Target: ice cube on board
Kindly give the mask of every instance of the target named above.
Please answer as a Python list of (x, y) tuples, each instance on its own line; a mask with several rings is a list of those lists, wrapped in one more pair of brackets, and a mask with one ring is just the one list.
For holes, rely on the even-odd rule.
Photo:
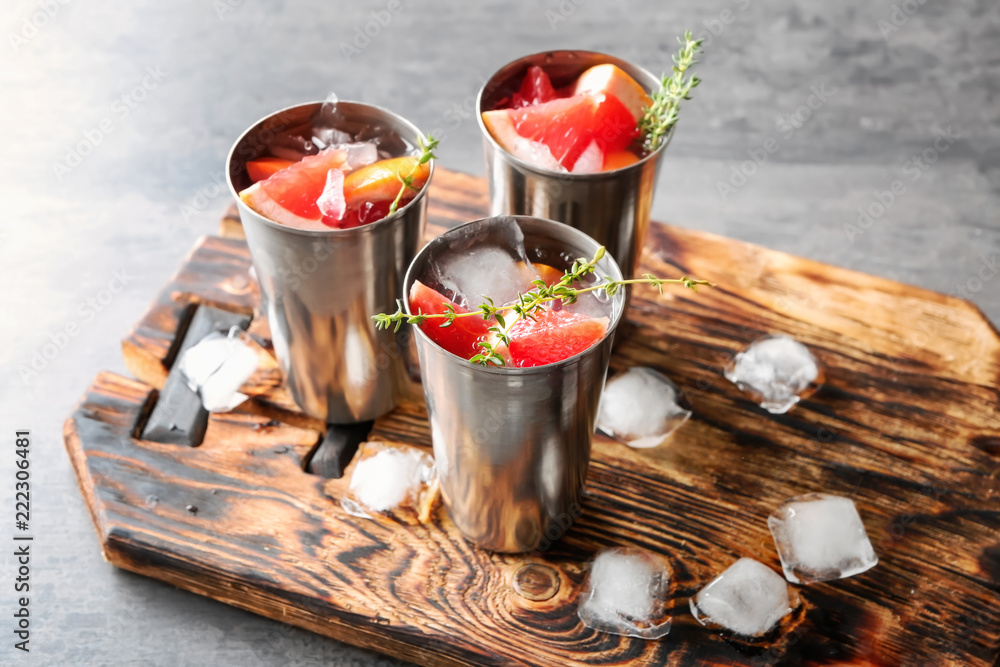
[(679, 405), (678, 400), (680, 392), (670, 379), (653, 369), (644, 367), (634, 367), (613, 377), (607, 382), (602, 395), (597, 423), (597, 427), (603, 432), (634, 448), (647, 448), (659, 445), (691, 416), (691, 412)]
[(733, 362), (725, 371), (725, 377), (738, 386), (740, 390), (751, 394), (761, 407), (774, 414), (784, 414), (798, 401), (802, 392), (819, 378), (819, 367), (815, 358), (806, 346), (787, 336), (779, 335), (762, 338), (737, 355)]
[(748, 637), (758, 637), (772, 630), (782, 618), (791, 612), (797, 604), (797, 597), (790, 596), (787, 583), (783, 577), (767, 566), (751, 558), (740, 558), (690, 599), (691, 613), (701, 624)]
[(661, 556), (641, 549), (615, 547), (601, 550), (592, 561), (585, 588), (581, 594), (577, 615), (587, 627), (612, 634), (650, 639), (657, 639), (669, 633), (671, 620), (667, 607), (670, 593), (672, 570), (667, 560)]
[(364, 442), (359, 448), (348, 491), (341, 499), (341, 507), (351, 515), (368, 518), (381, 514), (392, 514), (402, 510), (411, 510), (421, 518), (425, 518), (437, 489), (436, 473), (433, 458), (423, 450), (413, 446), (374, 442)]
[(839, 579), (859, 574), (875, 566), (878, 560), (854, 502), (850, 498), (820, 493), (813, 493), (792, 498), (784, 502), (768, 519), (768, 526), (773, 536), (786, 579), (793, 583), (811, 583)]
[(254, 374), (258, 364), (257, 353), (240, 339), (239, 329), (234, 327), (227, 335), (217, 332), (212, 332), (186, 351), (179, 363), (179, 368), (191, 389), (198, 393), (206, 410), (213, 412), (228, 412), (249, 398), (237, 390)]

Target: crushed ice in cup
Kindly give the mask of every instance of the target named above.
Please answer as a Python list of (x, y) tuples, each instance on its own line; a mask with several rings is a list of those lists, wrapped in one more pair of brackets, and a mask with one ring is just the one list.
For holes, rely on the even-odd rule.
[(640, 549), (615, 547), (601, 550), (593, 560), (585, 589), (581, 593), (578, 615), (586, 627), (613, 634), (650, 639), (657, 639), (666, 635), (670, 629), (671, 619), (667, 610), (672, 574), (668, 561), (659, 555)]
[(313, 127), (312, 132), (311, 141), (321, 149), (331, 146), (350, 144), (353, 139), (350, 133), (338, 129), (333, 127)]
[(268, 145), (268, 151), (275, 157), (288, 160), (298, 161), (307, 156), (317, 154), (320, 149), (310, 138), (296, 132), (288, 132), (277, 135)]
[(507, 250), (492, 246), (486, 246), (467, 253), (457, 254), (449, 258), (445, 265), (440, 266), (441, 285), (459, 297), (458, 303), (469, 310), (474, 309), (487, 297), (492, 298), (496, 304), (505, 304), (516, 299), (519, 291), (528, 291), (526, 284), (524, 266), (516, 261)]
[(571, 173), (594, 173), (603, 171), (604, 155), (596, 141), (591, 141), (583, 152), (579, 156), (571, 169)]
[(602, 394), (597, 424), (601, 431), (634, 448), (649, 448), (659, 445), (690, 417), (691, 412), (678, 404), (679, 390), (669, 378), (651, 368), (634, 367), (609, 379)]
[(227, 335), (217, 332), (210, 333), (186, 351), (179, 363), (179, 368), (191, 389), (199, 394), (205, 409), (211, 412), (228, 412), (244, 402), (249, 397), (237, 390), (252, 376), (258, 365), (257, 353), (242, 341), (239, 328), (235, 327)]
[(342, 219), (346, 211), (347, 207), (344, 191), (344, 172), (339, 169), (329, 169), (323, 193), (316, 199), (316, 204), (323, 216), (338, 221)]
[(473, 310), (489, 296), (498, 306), (517, 300), (519, 292), (526, 292), (532, 288), (531, 281), (538, 278), (526, 256), (523, 231), (512, 219), (500, 218), (478, 227), (465, 238), (459, 238), (452, 242), (445, 257), (431, 257), (431, 271), (433, 280), (453, 296), (453, 300), (466, 309)]
[(819, 377), (819, 368), (815, 358), (806, 346), (787, 336), (778, 335), (764, 338), (755, 342), (737, 356), (725, 372), (725, 377), (744, 391), (752, 395), (761, 407), (774, 414), (783, 414), (799, 401), (802, 392)]
[(546, 144), (528, 139), (517, 134), (514, 138), (513, 154), (532, 166), (557, 172), (567, 173), (567, 169), (555, 158), (550, 149)]
[(813, 493), (792, 498), (784, 502), (767, 520), (776, 545), (786, 579), (793, 583), (809, 583), (833, 580), (852, 576), (866, 571), (876, 565), (878, 561), (854, 502), (849, 498), (819, 493)]
[(772, 630), (780, 620), (792, 611), (797, 604), (789, 594), (788, 585), (782, 577), (769, 567), (751, 558), (740, 558), (690, 599), (691, 614), (703, 625), (748, 637), (758, 637)]
[(312, 124), (311, 133), (311, 139), (320, 149), (338, 144), (346, 144), (353, 141), (351, 134), (338, 128), (341, 119), (337, 109), (338, 99), (337, 95), (331, 92), (324, 101)]
[(379, 160), (378, 148), (374, 142), (357, 142), (352, 143), (337, 144), (332, 147), (339, 149), (345, 150), (347, 155), (346, 160), (348, 171), (352, 171), (371, 164)]
[(267, 151), (271, 156), (295, 161), (331, 148), (341, 148), (348, 151), (347, 167), (353, 170), (382, 159), (411, 154), (415, 148), (394, 131), (385, 125), (350, 118), (341, 111), (336, 94), (331, 93), (309, 121), (298, 126), (277, 128), (277, 133), (267, 146)]
[(400, 510), (411, 510), (424, 520), (428, 514), (436, 493), (437, 485), (434, 461), (430, 455), (417, 447), (376, 442), (364, 442), (359, 448), (348, 491), (341, 499), (341, 505), (345, 511), (354, 516), (370, 518), (374, 515), (395, 513)]

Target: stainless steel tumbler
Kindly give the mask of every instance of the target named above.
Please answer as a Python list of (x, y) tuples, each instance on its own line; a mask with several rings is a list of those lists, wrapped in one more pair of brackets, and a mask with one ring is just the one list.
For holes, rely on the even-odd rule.
[[(614, 330), (625, 307), (622, 290), (610, 302), (611, 314), (607, 333), (601, 341), (577, 355), (555, 363), (529, 368), (478, 366), (438, 346), (417, 328), (415, 335), (443, 499), (453, 521), (466, 538), (484, 548), (508, 553), (540, 549), (559, 537), (579, 513), (599, 403), (608, 366)], [(591, 258), (600, 245), (581, 232), (553, 221), (518, 216), (510, 217), (523, 231), (529, 260), (563, 256)], [(469, 222), (442, 234), (422, 249), (409, 268), (405, 281), (407, 292), (415, 280), (429, 281), (432, 259), (454, 251), (452, 244), (460, 239), (462, 247), (491, 241), (493, 218)], [(597, 275), (621, 279), (621, 271), (609, 254), (598, 264)]]
[[(260, 288), (277, 358), (294, 400), (305, 413), (330, 423), (348, 423), (369, 420), (390, 411), (406, 388), (407, 336), (376, 330), (371, 317), (377, 313), (396, 310), (396, 300), (402, 297), (404, 274), (422, 240), (426, 216), (427, 186), (409, 204), (384, 220), (354, 228), (306, 231), (276, 223), (251, 210), (240, 199), (237, 193), (251, 184), (244, 163), (263, 154), (269, 142), (280, 132), (308, 124), (323, 103), (315, 102), (284, 109), (257, 122), (236, 141), (227, 159), (228, 183), (237, 203)], [(421, 133), (410, 122), (386, 110), (366, 104), (342, 101), (336, 106), (346, 132), (391, 130), (413, 146)]]
[(559, 221), (581, 230), (606, 247), (618, 263), (626, 277), (634, 276), (649, 222), (655, 186), (662, 156), (673, 132), (666, 136), (658, 149), (636, 163), (613, 171), (588, 174), (561, 173), (533, 166), (507, 152), (493, 138), (482, 121), (482, 112), (494, 109), (500, 100), (516, 92), (528, 68), (537, 64), (546, 71), (556, 87), (570, 83), (589, 67), (606, 63), (614, 64), (631, 76), (649, 92), (659, 89), (660, 80), (644, 69), (609, 55), (587, 51), (563, 50), (539, 53), (523, 57), (502, 67), (485, 83), (478, 96), (479, 125), (483, 134), (487, 177), (492, 215), (529, 215)]

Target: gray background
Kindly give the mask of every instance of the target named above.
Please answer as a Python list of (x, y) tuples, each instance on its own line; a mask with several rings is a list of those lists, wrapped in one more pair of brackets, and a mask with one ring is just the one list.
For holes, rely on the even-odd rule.
[[(994, 1), (909, 0), (910, 17), (888, 0), (837, 2), (755, 1), (457, 3), (402, 0), (402, 10), (348, 64), (341, 49), (387, 0), (356, 2), (238, 0), (106, 3), (4, 1), (0, 50), (0, 115), (3, 300), (0, 403), (0, 495), (5, 523), (12, 513), (13, 457), (7, 445), (16, 427), (33, 429), (34, 513), (33, 630), (30, 656), (9, 649), (12, 558), (4, 547), (0, 567), (0, 662), (58, 665), (375, 665), (379, 658), (111, 568), (103, 561), (61, 442), (61, 423), (99, 369), (123, 370), (118, 343), (200, 234), (212, 233), (229, 197), (218, 186), (227, 149), (245, 126), (279, 107), (323, 97), (329, 92), (389, 107), (442, 136), (441, 165), (478, 174), (483, 172), (479, 131), (471, 111), (477, 88), (494, 69), (517, 56), (550, 48), (575, 47), (606, 51), (658, 71), (666, 66), (684, 27), (712, 35), (695, 98), (685, 106), (658, 185), (654, 217), (946, 292), (979, 287), (968, 294), (995, 321), (1000, 320), (1000, 279), (968, 282), (1000, 249), (1000, 102), (1000, 12)], [(864, 233), (850, 241), (844, 227), (898, 178), (907, 188)], [(736, 192), (721, 198), (718, 184), (772, 136), (780, 147)], [(57, 332), (73, 322), (81, 329), (38, 375), (23, 380), (18, 371)], [(57, 174), (70, 151), (107, 118), (112, 130), (73, 169)], [(115, 271), (124, 271), (128, 285), (92, 318), (79, 308), (106, 287)], [(943, 152), (933, 150), (935, 127), (950, 128), (961, 136)], [(909, 174), (907, 161), (929, 149), (935, 163)], [(830, 93), (816, 111), (804, 109), (814, 85)], [(783, 123), (797, 112), (803, 122), (791, 133)], [(148, 68), (162, 73), (139, 92)]]

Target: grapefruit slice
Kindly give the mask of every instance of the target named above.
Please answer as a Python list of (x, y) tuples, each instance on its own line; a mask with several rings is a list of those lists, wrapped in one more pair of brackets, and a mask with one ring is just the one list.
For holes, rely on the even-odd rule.
[(535, 314), (535, 319), (519, 319), (508, 331), (511, 341), (508, 347), (508, 352), (512, 365), (519, 367), (532, 367), (557, 362), (584, 351), (602, 339), (607, 331), (608, 318), (591, 318), (564, 310), (555, 311), (545, 310)]
[(595, 66), (588, 69), (578, 78), (572, 94), (593, 93), (601, 93), (614, 96), (629, 110), (636, 122), (643, 116), (644, 110), (652, 106), (652, 101), (644, 88), (629, 75), (617, 66), (609, 63)]
[(279, 171), (291, 166), (296, 163), (296, 161), (273, 157), (267, 157), (247, 162), (246, 166), (249, 176), (254, 183), (265, 180)]
[(323, 194), (329, 170), (343, 168), (347, 153), (340, 149), (328, 149), (313, 156), (308, 156), (282, 170), (242, 191), (239, 195), (246, 205), (261, 215), (276, 222), (301, 229), (314, 230), (329, 229), (321, 222), (322, 214), (317, 205), (317, 199)]
[(512, 108), (519, 108), (547, 102), (557, 98), (557, 94), (548, 76), (540, 66), (532, 66), (528, 70), (518, 92), (513, 95), (510, 106)]
[[(546, 147), (556, 161), (567, 170), (571, 170), (580, 156), (593, 141), (603, 155), (625, 149), (636, 135), (636, 122), (631, 113), (614, 95), (589, 92), (528, 107), (492, 111), (483, 113), (484, 124), (501, 146), (519, 157), (518, 150), (523, 148), (516, 143), (518, 136)], [(551, 167), (535, 162), (536, 166)]]
[[(382, 160), (356, 170), (347, 175), (344, 182), (344, 194), (348, 208), (357, 208), (367, 202), (392, 202), (398, 194), (402, 185), (399, 175), (406, 176), (417, 166), (418, 158), (413, 155)], [(413, 177), (413, 186), (419, 190), (427, 181), (430, 171), (430, 164), (426, 163), (417, 167)], [(416, 191), (409, 191), (415, 196)]]
[[(382, 201), (380, 202), (366, 202), (359, 207), (354, 209), (348, 209), (342, 219), (335, 224), (336, 227), (344, 229), (356, 227), (372, 223), (385, 218), (388, 214), (391, 203), (390, 201)], [(414, 197), (401, 199), (399, 206), (400, 209), (407, 205)]]
[(509, 153), (530, 164), (540, 168), (555, 171), (565, 171), (546, 145), (524, 138), (518, 134), (511, 117), (506, 108), (482, 113), (482, 119), (487, 129), (500, 146)]
[[(441, 327), (442, 319), (429, 319), (420, 324), (420, 328), (431, 340), (444, 349), (463, 358), (467, 359), (482, 351), (476, 344), (488, 334), (489, 323), (480, 317), (469, 316), (455, 319), (450, 326)], [(468, 311), (435, 290), (428, 287), (419, 281), (415, 281), (410, 289), (409, 300), (410, 312), (426, 314), (443, 314), (447, 312), (446, 306), (450, 305), (456, 313), (464, 313)]]

